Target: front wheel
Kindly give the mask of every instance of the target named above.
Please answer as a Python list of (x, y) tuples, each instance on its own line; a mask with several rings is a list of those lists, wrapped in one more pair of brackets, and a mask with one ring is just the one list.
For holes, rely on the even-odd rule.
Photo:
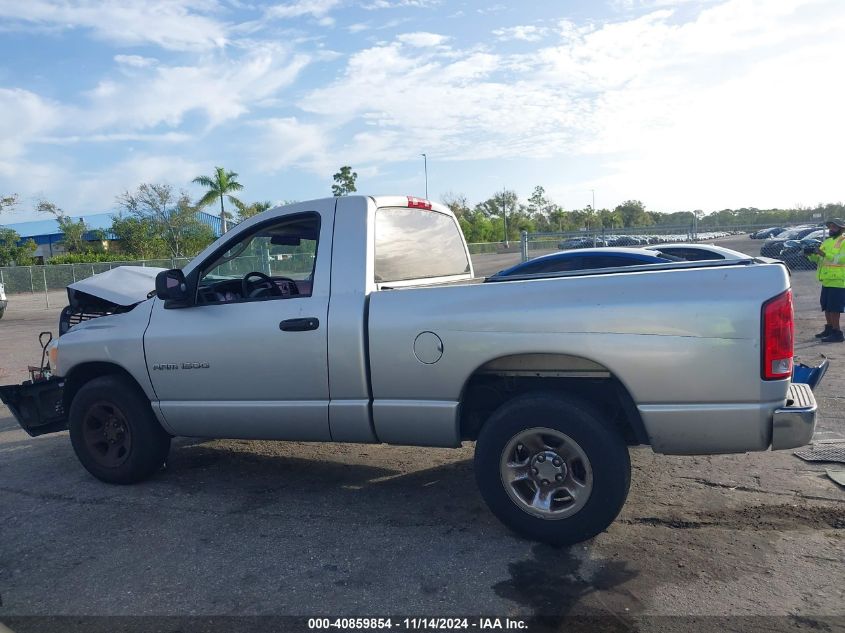
[(163, 465), (170, 448), (170, 438), (155, 419), (149, 402), (136, 386), (124, 377), (110, 375), (96, 378), (85, 384), (75, 396), (70, 407), (68, 427), (73, 448), (82, 465), (95, 477), (108, 483), (126, 484), (138, 482), (149, 477)]
[(491, 510), (504, 524), (519, 534), (531, 539), (558, 545), (569, 545), (589, 539), (603, 531), (613, 522), (624, 504), (630, 486), (630, 461), (627, 447), (620, 433), (587, 403), (564, 395), (526, 394), (507, 402), (494, 412), (482, 429), (476, 444), (475, 471), (480, 492)]

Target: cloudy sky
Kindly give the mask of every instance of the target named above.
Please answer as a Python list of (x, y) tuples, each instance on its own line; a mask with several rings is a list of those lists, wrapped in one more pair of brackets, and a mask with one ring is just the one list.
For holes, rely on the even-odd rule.
[(18, 192), (22, 202), (6, 222), (32, 218), (33, 200), (44, 195), (75, 215), (111, 211), (117, 194), (144, 181), (170, 183), (198, 195), (190, 179), (221, 165), (240, 173), (245, 201), (316, 198), (330, 194), (331, 176), (343, 163), (355, 167), (361, 193), (424, 194), (422, 152), (428, 155), (430, 198), (457, 191), (474, 203), (507, 186), (525, 198), (538, 183), (568, 209), (588, 205), (594, 188), (597, 207), (608, 207), (632, 197), (659, 211), (805, 205), (845, 199), (845, 4), (837, 0), (303, 0), (280, 2), (245, 0), (0, 0), (0, 194)]

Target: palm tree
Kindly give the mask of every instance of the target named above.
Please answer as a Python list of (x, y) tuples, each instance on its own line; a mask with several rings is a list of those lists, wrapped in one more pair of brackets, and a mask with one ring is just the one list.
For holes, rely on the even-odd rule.
[(220, 204), (220, 214), (223, 234), (227, 231), (226, 214), (224, 207), (224, 197), (226, 197), (231, 203), (240, 208), (243, 204), (239, 199), (231, 194), (231, 192), (243, 190), (243, 186), (236, 180), (238, 173), (227, 171), (222, 167), (215, 167), (215, 172), (212, 177), (206, 176), (199, 176), (193, 180), (193, 183), (201, 185), (209, 189), (199, 201), (197, 206), (200, 208), (210, 205), (219, 198)]

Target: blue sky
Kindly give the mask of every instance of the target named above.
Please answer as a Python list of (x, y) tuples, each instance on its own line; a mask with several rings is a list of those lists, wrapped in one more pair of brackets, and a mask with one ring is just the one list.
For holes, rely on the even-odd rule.
[(2, 221), (30, 220), (34, 201), (44, 196), (75, 216), (113, 210), (116, 195), (143, 182), (167, 182), (198, 196), (191, 179), (220, 165), (239, 172), (245, 201), (307, 199), (330, 195), (331, 176), (343, 163), (354, 166), (360, 193), (424, 194), (422, 152), (428, 155), (430, 198), (459, 192), (475, 203), (508, 186), (526, 198), (536, 184), (544, 186), (552, 198), (571, 210), (588, 204), (595, 189), (597, 207), (610, 207), (634, 197), (661, 211), (805, 205), (842, 200), (845, 135), (845, 3), (837, 0), (522, 0), (518, 2), (425, 0), (295, 0), (284, 2), (237, 0), (0, 0), (0, 193), (19, 193), (20, 205)]

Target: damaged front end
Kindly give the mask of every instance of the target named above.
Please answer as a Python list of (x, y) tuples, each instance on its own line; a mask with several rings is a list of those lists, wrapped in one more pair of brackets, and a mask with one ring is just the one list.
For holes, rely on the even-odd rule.
[[(62, 310), (59, 320), (59, 337), (65, 334), (73, 327), (85, 321), (101, 317), (129, 312), (148, 297), (155, 286), (155, 277), (163, 268), (122, 266), (67, 286), (69, 304)], [(64, 401), (65, 378), (53, 375), (59, 340), (54, 340), (51, 332), (42, 332), (38, 338), (42, 348), (41, 365), (29, 367), (30, 379), (19, 385), (0, 386), (0, 399), (10, 410), (22, 428), (32, 437), (67, 429), (67, 414)]]
[(37, 367), (29, 366), (30, 379), (19, 385), (8, 385), (0, 386), (0, 399), (8, 407), (23, 429), (32, 437), (67, 429), (67, 418), (63, 402), (64, 379), (52, 376), (48, 357), (49, 349), (56, 346), (51, 332), (43, 332), (38, 336), (42, 347), (41, 365)]
[(63, 335), (73, 326), (85, 321), (101, 317), (128, 312), (141, 302), (147, 299), (155, 286), (155, 277), (163, 268), (129, 266), (122, 266), (114, 269), (74, 283), (67, 287), (69, 304), (61, 312), (59, 322), (59, 336)]

